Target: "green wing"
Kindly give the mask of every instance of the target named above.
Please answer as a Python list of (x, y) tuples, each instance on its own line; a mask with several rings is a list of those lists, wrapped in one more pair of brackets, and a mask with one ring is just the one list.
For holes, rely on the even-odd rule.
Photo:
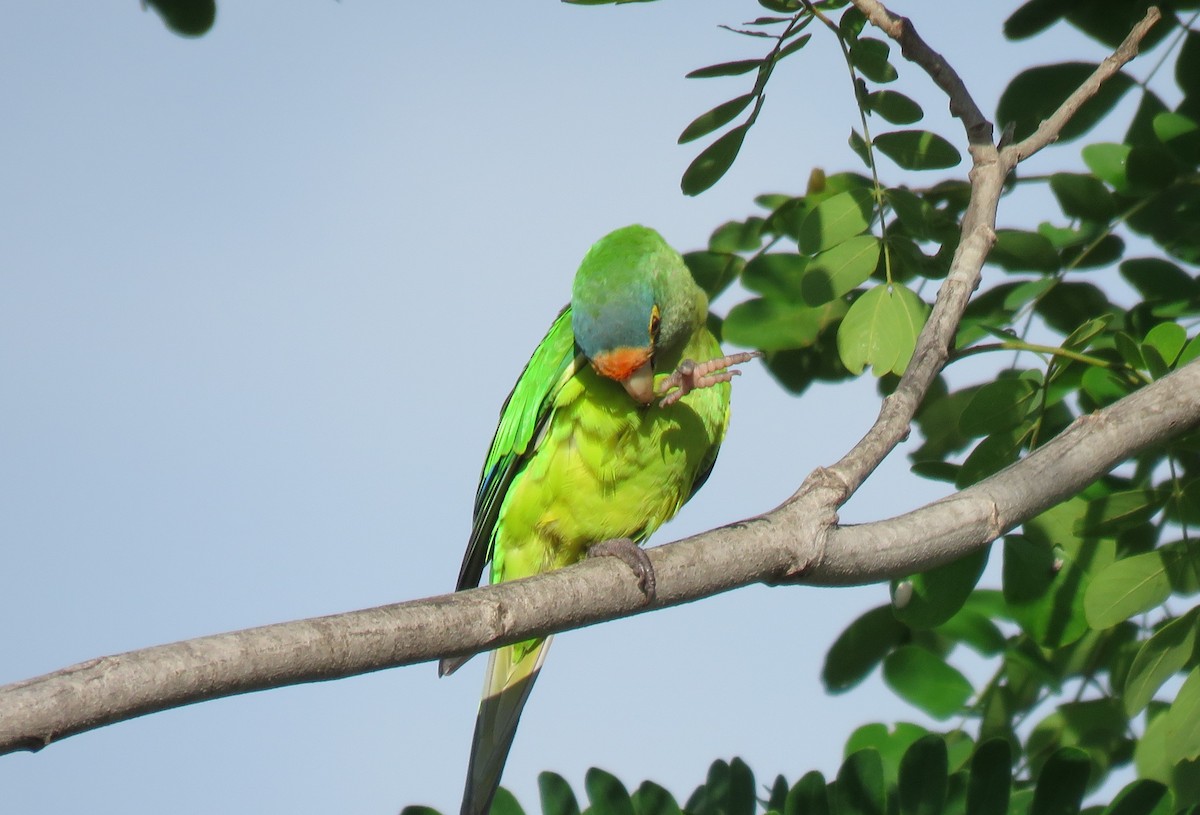
[(497, 517), (507, 491), (518, 471), (537, 446), (559, 390), (585, 360), (576, 352), (569, 305), (560, 313), (535, 351), (501, 409), (499, 424), (483, 467), (475, 503), (471, 535), (460, 571), (456, 591), (478, 586), (485, 565), (491, 557), (493, 534)]

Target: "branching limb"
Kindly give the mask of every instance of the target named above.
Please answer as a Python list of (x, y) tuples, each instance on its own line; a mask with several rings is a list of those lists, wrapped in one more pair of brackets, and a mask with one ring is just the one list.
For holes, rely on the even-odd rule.
[[(831, 530), (823, 553), (816, 539), (797, 536), (795, 520), (785, 508), (647, 551), (657, 580), (656, 600), (650, 605), (617, 558), (601, 557), (533, 578), (389, 606), (226, 633), (93, 660), (57, 672), (0, 688), (0, 753), (36, 749), (73, 734), (156, 711), (245, 692), (342, 677), (491, 649), (497, 646), (699, 599), (756, 582), (775, 582), (784, 577), (815, 585), (859, 584), (903, 576), (944, 563), (987, 544), (1005, 531), (1073, 494), (1123, 460), (1200, 425), (1200, 361), (1196, 361), (1095, 414), (1080, 418), (1071, 428), (1022, 461), (960, 493), (894, 519)], [(796, 562), (810, 564), (803, 576), (795, 577)]]
[(238, 693), (343, 677), (450, 656), (460, 656), (652, 609), (687, 602), (756, 582), (789, 581), (828, 585), (872, 582), (928, 569), (986, 545), (1004, 532), (1071, 495), (1121, 461), (1200, 425), (1200, 361), (1194, 362), (1092, 415), (1081, 418), (1067, 431), (1011, 467), (962, 492), (898, 518), (859, 526), (837, 527), (835, 510), (907, 434), (914, 412), (946, 360), (952, 338), (994, 238), (996, 212), (1005, 177), (1021, 158), (1052, 142), (1078, 107), (1136, 52), (1138, 42), (1158, 16), (1154, 8), (1112, 57), (1029, 139), (1000, 151), (992, 142), (992, 129), (954, 71), (920, 39), (912, 25), (874, 0), (852, 0), (870, 20), (890, 34), (950, 97), (952, 111), (964, 122), (973, 162), (971, 199), (964, 218), (961, 242), (905, 375), (865, 437), (833, 467), (815, 471), (788, 503), (772, 512), (649, 551), (658, 588), (652, 604), (613, 558), (597, 558), (534, 578), (390, 606), (227, 633), (99, 659), (0, 688), (0, 752), (37, 749), (63, 737), (148, 713)]

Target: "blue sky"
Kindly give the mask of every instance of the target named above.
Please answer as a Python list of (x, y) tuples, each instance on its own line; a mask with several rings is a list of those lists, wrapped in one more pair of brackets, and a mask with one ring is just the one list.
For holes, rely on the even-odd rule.
[[(476, 478), (502, 400), (567, 293), (585, 248), (611, 228), (637, 221), (656, 227), (681, 251), (702, 247), (717, 224), (749, 213), (758, 192), (801, 192), (811, 168), (858, 169), (845, 139), (857, 120), (837, 45), (818, 29), (808, 50), (780, 67), (740, 162), (716, 188), (693, 200), (679, 194), (678, 178), (700, 146), (676, 146), (676, 135), (696, 114), (749, 89), (749, 79), (684, 80), (691, 68), (761, 54), (761, 43), (716, 28), (758, 16), (759, 6), (700, 0), (598, 9), (529, 2), (497, 4), (223, 3), (212, 33), (194, 42), (175, 37), (137, 3), (14, 3), (0, 32), (4, 124), (0, 132), (0, 480), (0, 683), (23, 679), (96, 656), (200, 635), (437, 594), (452, 589), (468, 531)], [(538, 771), (554, 768), (579, 787), (587, 766), (604, 766), (632, 786), (651, 777), (685, 797), (715, 757), (744, 756), (763, 779), (837, 767), (844, 738), (863, 721), (919, 718), (873, 681), (850, 695), (825, 698), (817, 679), (824, 651), (848, 621), (887, 596), (882, 586), (855, 589), (757, 588), (558, 637), (518, 734), (505, 781), (532, 808)], [(456, 811), (485, 660), (444, 681), (431, 664), (196, 705), (83, 734), (36, 753), (0, 757), (0, 791), (12, 812), (171, 813), (387, 813), (416, 802)], [(714, 475), (699, 497), (653, 539), (656, 544), (773, 508), (816, 466), (832, 462), (866, 431), (879, 406), (873, 380), (813, 390), (797, 401), (754, 364), (735, 384), (733, 424)], [(1005, 44), (999, 25), (1015, 5), (920, 2), (900, 7), (961, 72), (987, 112), (1021, 65), (1071, 58), (1100, 59), (1101, 48), (1063, 30), (1043, 42)], [(843, 511), (848, 523), (889, 517), (940, 495), (938, 486), (910, 477), (900, 450)], [(917, 70), (903, 67), (900, 88), (923, 101), (931, 126), (961, 144), (960, 131)], [(1002, 225), (1034, 222), (1037, 207), (1002, 210)], [(1079, 166), (1077, 147), (1064, 146), (1043, 167)]]

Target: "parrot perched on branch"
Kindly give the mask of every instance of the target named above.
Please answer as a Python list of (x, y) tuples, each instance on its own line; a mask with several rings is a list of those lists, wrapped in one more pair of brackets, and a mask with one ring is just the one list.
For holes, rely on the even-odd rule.
[[(472, 529), (456, 590), (476, 588), (490, 559), (490, 583), (513, 580), (569, 565), (591, 554), (617, 555), (632, 567), (649, 602), (654, 596), (654, 576), (648, 557), (636, 546), (674, 515), (705, 481), (715, 462), (729, 419), (731, 367), (756, 355), (747, 353), (725, 357), (707, 325), (708, 301), (678, 253), (654, 230), (637, 225), (616, 230), (590, 247), (574, 279), (571, 302), (551, 325), (502, 408), (500, 421), (484, 465), (476, 498)], [(487, 815), (525, 702), (545, 658), (549, 636), (502, 647), (491, 653), (471, 753), (461, 815)], [(456, 670), (465, 658), (443, 659), (441, 676)]]

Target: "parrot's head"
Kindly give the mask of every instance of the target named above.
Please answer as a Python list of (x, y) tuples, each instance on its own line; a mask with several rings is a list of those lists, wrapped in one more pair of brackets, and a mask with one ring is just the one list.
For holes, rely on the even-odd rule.
[(655, 360), (682, 347), (689, 337), (706, 322), (707, 298), (693, 279), (681, 256), (654, 230), (636, 225), (618, 229), (594, 244), (585, 257), (575, 277), (572, 296), (572, 324), (577, 344), (597, 372), (620, 383), (633, 399), (644, 405), (654, 400)]

